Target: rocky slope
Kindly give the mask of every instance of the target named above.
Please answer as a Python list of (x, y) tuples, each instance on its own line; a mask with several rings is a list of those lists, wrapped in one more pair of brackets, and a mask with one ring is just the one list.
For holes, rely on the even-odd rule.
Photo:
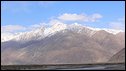
[(125, 41), (125, 37), (124, 33), (126, 32), (115, 31), (116, 33), (116, 34), (109, 31), (104, 29), (104, 30), (87, 27), (76, 24), (72, 25), (56, 24), (57, 25), (53, 25), (51, 28), (43, 29), (45, 28), (38, 29), (34, 31), (26, 33), (23, 33), (19, 35), (8, 41), (4, 42), (1, 43), (1, 64), (5, 65), (14, 64), (54, 64), (59, 63), (63, 64), (67, 63), (74, 63), (78, 64), (83, 63), (91, 63), (106, 62), (116, 53), (123, 48), (125, 48), (125, 44), (124, 46)]

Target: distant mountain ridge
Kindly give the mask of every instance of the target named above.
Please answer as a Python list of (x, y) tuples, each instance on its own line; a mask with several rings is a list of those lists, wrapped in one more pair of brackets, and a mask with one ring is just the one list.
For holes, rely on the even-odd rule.
[(23, 40), (27, 41), (35, 39), (35, 40), (40, 38), (41, 39), (47, 36), (55, 34), (55, 33), (66, 29), (75, 31), (79, 33), (80, 31), (80, 33), (83, 32), (87, 33), (87, 35), (91, 36), (97, 32), (101, 30), (103, 30), (107, 32), (112, 34), (116, 34), (120, 32), (125, 32), (121, 30), (107, 29), (103, 28), (103, 29), (98, 28), (94, 28), (86, 26), (84, 26), (80, 24), (74, 23), (75, 24), (66, 25), (68, 24), (59, 23), (55, 23), (57, 24), (53, 24), (51, 27), (47, 28), (42, 26), (43, 27), (38, 28), (35, 30), (30, 31), (26, 32), (17, 33), (17, 34), (6, 33), (2, 33), (1, 40), (1, 42), (9, 41), (10, 40), (22, 41), (25, 42)]
[(22, 33), (14, 38), (5, 42), (1, 42), (1, 64), (4, 65), (30, 64), (68, 64), (93, 63), (106, 62), (115, 54), (122, 49), (125, 48), (125, 32), (117, 31), (116, 30), (114, 34), (110, 33), (110, 29), (108, 33), (108, 30), (94, 29), (90, 27), (80, 26), (82, 25), (77, 24), (67, 25), (58, 23), (58, 24), (53, 25), (53, 27), (51, 28), (44, 28), (38, 29), (28, 32)]

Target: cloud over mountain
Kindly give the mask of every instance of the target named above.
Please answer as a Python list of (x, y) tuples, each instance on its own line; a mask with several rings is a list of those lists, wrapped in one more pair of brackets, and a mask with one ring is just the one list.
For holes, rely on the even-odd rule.
[(58, 17), (58, 19), (68, 21), (79, 21), (90, 22), (94, 22), (103, 17), (101, 16), (103, 15), (97, 14), (88, 15), (82, 14), (75, 14), (66, 13), (62, 14), (62, 15)]
[(2, 32), (14, 32), (19, 31), (26, 30), (26, 27), (19, 25), (5, 25), (7, 26), (2, 26), (1, 28)]

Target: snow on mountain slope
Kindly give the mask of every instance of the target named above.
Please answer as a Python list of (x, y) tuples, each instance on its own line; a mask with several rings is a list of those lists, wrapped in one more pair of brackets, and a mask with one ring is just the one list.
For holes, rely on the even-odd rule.
[(59, 31), (63, 30), (67, 28), (67, 25), (60, 22), (58, 22), (54, 24), (53, 23), (52, 27), (46, 28), (44, 31), (44, 35), (47, 36), (51, 34), (53, 34)]
[(1, 33), (1, 42), (3, 42), (11, 40), (14, 36), (14, 34), (10, 33)]
[(52, 26), (47, 28), (42, 26), (42, 27), (36, 29), (31, 31), (18, 33), (16, 34), (6, 33), (2, 33), (1, 40), (1, 42), (3, 42), (11, 40), (11, 39), (17, 41), (23, 41), (21, 42), (27, 41), (41, 39), (47, 36), (50, 36), (56, 33), (57, 32), (67, 29), (68, 30), (74, 31), (78, 33), (82, 33), (82, 32), (91, 37), (92, 35), (101, 30), (105, 30), (107, 32), (115, 35), (116, 34), (120, 32), (124, 32), (121, 30), (108, 29), (102, 28), (104, 29), (98, 28), (94, 28), (86, 26), (84, 26), (80, 24), (76, 23), (68, 25), (60, 22), (54, 22), (56, 23), (52, 24)]
[(25, 41), (36, 40), (40, 38), (43, 38), (44, 36), (43, 32), (44, 34), (44, 29), (46, 28), (42, 27), (41, 28), (34, 30), (26, 32), (19, 33), (19, 34), (14, 36), (13, 40), (17, 41), (21, 41), (24, 42)]
[(116, 34), (120, 32), (124, 32), (122, 30), (118, 30), (110, 29), (103, 28), (102, 30), (106, 30), (104, 31), (108, 32), (112, 34)]

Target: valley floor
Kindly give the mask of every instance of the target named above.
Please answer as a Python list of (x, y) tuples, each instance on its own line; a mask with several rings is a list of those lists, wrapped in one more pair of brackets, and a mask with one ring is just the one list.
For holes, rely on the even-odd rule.
[(96, 64), (63, 64), (49, 65), (2, 65), (1, 68), (3, 70), (125, 70), (125, 63), (100, 63)]

